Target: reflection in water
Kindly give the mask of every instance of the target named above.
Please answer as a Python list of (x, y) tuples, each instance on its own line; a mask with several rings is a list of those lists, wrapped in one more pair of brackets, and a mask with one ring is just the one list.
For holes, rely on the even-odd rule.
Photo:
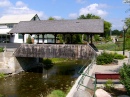
[[(19, 74), (14, 75), (14, 76), (1, 79), (0, 80), (0, 94), (5, 95), (7, 97), (39, 97), (41, 93), (44, 97), (53, 90), (55, 89), (59, 89), (65, 91), (71, 86), (71, 82), (73, 81), (79, 76), (78, 73), (77, 73), (82, 66), (81, 62), (79, 60), (77, 65), (75, 62), (67, 62), (63, 64), (64, 63), (58, 63), (56, 64), (48, 70), (47, 68), (47, 70), (41, 67), (36, 68), (29, 71), (36, 71), (34, 72), (23, 72)], [(42, 71), (41, 70), (41, 68), (43, 73), (37, 73), (38, 70)]]

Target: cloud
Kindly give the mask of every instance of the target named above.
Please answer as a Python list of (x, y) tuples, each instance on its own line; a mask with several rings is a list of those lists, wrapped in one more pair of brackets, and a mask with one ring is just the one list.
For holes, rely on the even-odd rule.
[(77, 13), (71, 13), (70, 15), (69, 13), (69, 18), (74, 19), (75, 19), (79, 16), (78, 15)]
[(108, 14), (104, 9), (108, 7), (106, 4), (92, 4), (83, 8), (79, 9), (79, 12), (77, 13), (71, 13), (67, 16), (70, 17), (68, 18), (75, 19), (81, 15), (93, 14), (99, 16), (103, 18), (104, 17)]
[(92, 4), (84, 8), (81, 8), (79, 11), (79, 15), (85, 15), (90, 13), (91, 14), (97, 15), (103, 17), (105, 17), (108, 13), (102, 9), (106, 7), (107, 6), (102, 4), (98, 4), (94, 3), (96, 4)]
[(130, 3), (130, 0), (123, 0), (124, 3)]
[(8, 7), (12, 5), (10, 1), (6, 0), (0, 0), (0, 7)]
[(87, 1), (85, 0), (76, 0), (77, 3), (85, 3)]
[(27, 8), (27, 5), (21, 1), (17, 1), (16, 3), (16, 7), (25, 7), (26, 6)]
[(51, 16), (54, 18), (58, 20), (61, 20), (63, 18), (60, 16)]
[[(0, 0), (0, 7), (4, 8), (3, 9), (2, 15), (14, 15), (27, 14), (38, 14), (38, 16), (42, 19), (47, 19), (47, 16), (43, 13), (45, 12), (34, 10), (29, 8), (28, 5), (21, 1), (18, 1), (14, 4), (13, 4), (8, 0)], [(1, 6), (2, 2), (2, 1), (6, 2)]]

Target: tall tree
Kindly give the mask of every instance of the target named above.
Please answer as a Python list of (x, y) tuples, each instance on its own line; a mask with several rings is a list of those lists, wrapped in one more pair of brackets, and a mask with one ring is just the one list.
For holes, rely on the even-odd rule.
[(101, 17), (91, 14), (87, 14), (86, 16), (84, 15), (79, 16), (78, 19), (101, 19)]

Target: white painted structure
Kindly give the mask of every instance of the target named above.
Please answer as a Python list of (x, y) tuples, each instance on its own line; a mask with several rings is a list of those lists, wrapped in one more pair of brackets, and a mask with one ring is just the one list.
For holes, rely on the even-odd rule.
[[(0, 18), (0, 37), (1, 35), (0, 39), (1, 37), (1, 42), (3, 42), (7, 41), (5, 38), (7, 35), (8, 32), (21, 21), (36, 21), (40, 20), (37, 14), (28, 14), (24, 15), (10, 15), (4, 16)], [(13, 35), (9, 38), (10, 37), (7, 37), (9, 40), (9, 42), (14, 43), (23, 43), (22, 35), (19, 34), (15, 34)], [(24, 35), (24, 39), (25, 41), (24, 42), (26, 43), (26, 38), (27, 40), (28, 36), (27, 34)]]

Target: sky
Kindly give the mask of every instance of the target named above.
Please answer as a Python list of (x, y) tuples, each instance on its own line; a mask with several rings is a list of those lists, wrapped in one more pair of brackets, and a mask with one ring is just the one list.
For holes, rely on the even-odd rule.
[(80, 15), (93, 14), (99, 16), (103, 19), (111, 23), (112, 25), (112, 30), (118, 29), (116, 30), (122, 30), (124, 25), (124, 22), (125, 18), (129, 18), (130, 16), (130, 11), (127, 10), (130, 8), (129, 4), (124, 3), (123, 0), (0, 0), (0, 17), (1, 17), (4, 15), (9, 15), (26, 14), (38, 14), (41, 20), (46, 20), (50, 17), (53, 17), (57, 19), (77, 19)]

